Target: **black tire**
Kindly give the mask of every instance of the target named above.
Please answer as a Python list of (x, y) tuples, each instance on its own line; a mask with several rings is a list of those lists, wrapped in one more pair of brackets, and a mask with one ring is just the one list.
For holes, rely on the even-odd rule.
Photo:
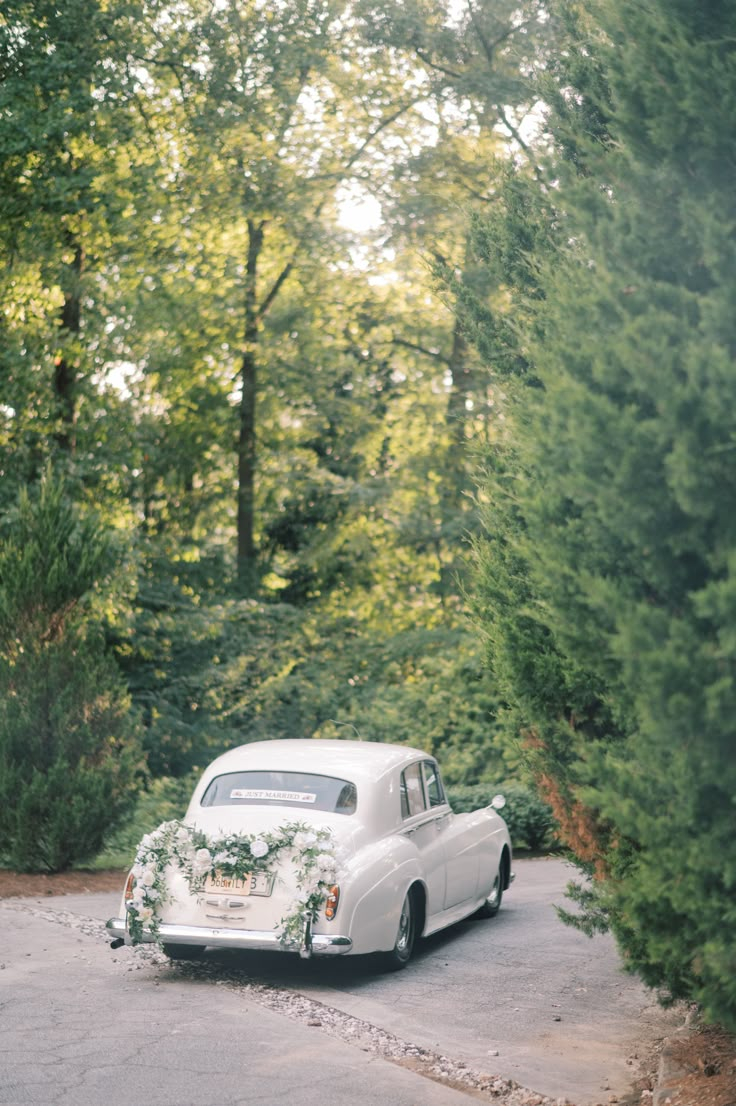
[(205, 946), (199, 945), (192, 945), (163, 943), (162, 947), (164, 952), (172, 961), (188, 961), (197, 960), (201, 958), (205, 950)]
[(417, 913), (412, 892), (408, 891), (403, 902), (396, 939), (393, 949), (384, 955), (385, 965), (388, 970), (394, 971), (403, 969), (408, 963), (412, 955), (416, 938)]
[(502, 857), (500, 865), (488, 897), (475, 914), (477, 918), (491, 918), (497, 915), (501, 907), (505, 882), (505, 853)]

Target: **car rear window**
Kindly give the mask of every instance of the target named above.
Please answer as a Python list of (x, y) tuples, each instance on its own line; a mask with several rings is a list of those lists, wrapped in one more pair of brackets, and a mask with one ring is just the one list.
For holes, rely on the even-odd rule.
[(210, 782), (202, 797), (201, 805), (205, 807), (253, 805), (282, 806), (307, 810), (317, 810), (351, 815), (357, 810), (357, 791), (354, 784), (343, 779), (320, 775), (278, 771), (251, 771), (222, 774)]

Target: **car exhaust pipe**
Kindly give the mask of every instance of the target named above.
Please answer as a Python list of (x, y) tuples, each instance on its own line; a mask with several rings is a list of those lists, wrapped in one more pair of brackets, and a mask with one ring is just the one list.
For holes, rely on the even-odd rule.
[(312, 945), (311, 922), (311, 918), (308, 917), (305, 926), (304, 936), (302, 945), (299, 951), (299, 954), (302, 959), (310, 959), (312, 956)]
[(114, 950), (118, 949), (125, 944), (124, 938), (116, 938), (110, 942), (110, 948)]

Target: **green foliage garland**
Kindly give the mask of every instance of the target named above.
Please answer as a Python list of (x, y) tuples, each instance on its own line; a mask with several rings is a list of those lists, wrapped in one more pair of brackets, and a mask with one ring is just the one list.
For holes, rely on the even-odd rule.
[(178, 870), (185, 879), (192, 894), (202, 894), (207, 877), (217, 872), (228, 877), (241, 880), (255, 873), (266, 873), (277, 879), (279, 863), (288, 855), (295, 868), (297, 892), (291, 908), (278, 923), (281, 945), (298, 949), (304, 942), (307, 924), (316, 920), (336, 877), (337, 863), (332, 835), (327, 828), (313, 828), (303, 823), (286, 823), (275, 831), (258, 834), (228, 834), (212, 839), (196, 828), (177, 820), (164, 823), (141, 840), (132, 870), (134, 881), (131, 899), (128, 904), (128, 927), (133, 944), (142, 943), (147, 934), (160, 941), (160, 907), (169, 897), (167, 874), (170, 869)]

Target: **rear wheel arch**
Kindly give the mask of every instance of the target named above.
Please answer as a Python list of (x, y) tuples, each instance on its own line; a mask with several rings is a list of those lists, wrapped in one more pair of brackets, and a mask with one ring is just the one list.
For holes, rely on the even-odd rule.
[(502, 889), (505, 890), (509, 889), (511, 882), (511, 860), (510, 851), (507, 845), (504, 845), (502, 856), (500, 869), (502, 874)]
[(419, 939), (423, 934), (426, 922), (426, 910), (427, 896), (426, 889), (423, 883), (416, 879), (409, 889), (409, 894), (411, 895), (415, 912), (416, 922), (416, 935)]
[(423, 932), (426, 919), (426, 891), (422, 883), (415, 880), (406, 891), (403, 899), (394, 947), (388, 952), (381, 954), (381, 959), (386, 970), (395, 971), (403, 969), (411, 959), (416, 942)]
[(493, 880), (490, 894), (477, 910), (475, 916), (481, 918), (490, 918), (495, 917), (501, 906), (504, 891), (508, 889), (510, 882), (510, 850), (504, 845)]

